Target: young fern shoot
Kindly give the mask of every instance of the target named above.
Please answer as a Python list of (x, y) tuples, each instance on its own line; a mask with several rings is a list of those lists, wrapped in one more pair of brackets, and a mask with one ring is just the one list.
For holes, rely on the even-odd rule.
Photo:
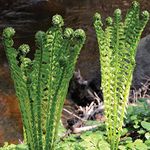
[(100, 14), (96, 13), (94, 17), (94, 25), (96, 32), (98, 43), (100, 54), (100, 59), (102, 78), (102, 87), (104, 99), (105, 111), (106, 120), (105, 125), (106, 123), (107, 137), (109, 142), (112, 150), (117, 150), (120, 139), (123, 124), (126, 113), (126, 110), (128, 99), (132, 78), (133, 71), (135, 67), (135, 61), (136, 49), (142, 32), (149, 18), (149, 14), (146, 10), (140, 14), (140, 10), (138, 2), (133, 2), (131, 9), (129, 10), (127, 14), (124, 22), (122, 21), (121, 12), (120, 8), (115, 10), (113, 20), (110, 16), (106, 20), (106, 26), (105, 30), (101, 27), (103, 26)]
[(62, 17), (59, 15), (55, 15), (52, 19), (53, 26), (45, 32), (40, 31), (36, 33), (36, 45), (37, 47), (33, 61), (26, 57), (26, 55), (29, 51), (29, 46), (26, 44), (21, 45), (17, 50), (13, 47), (13, 37), (15, 33), (14, 29), (10, 27), (3, 30), (3, 41), (11, 72), (11, 75), (13, 79), (17, 97), (18, 97), (24, 127), (28, 146), (30, 150), (54, 150), (57, 136), (57, 132), (65, 97), (67, 93), (69, 82), (72, 76), (79, 53), (84, 43), (85, 39), (85, 34), (83, 30), (79, 29), (74, 31), (70, 28), (67, 28), (63, 31), (62, 27), (64, 23)]

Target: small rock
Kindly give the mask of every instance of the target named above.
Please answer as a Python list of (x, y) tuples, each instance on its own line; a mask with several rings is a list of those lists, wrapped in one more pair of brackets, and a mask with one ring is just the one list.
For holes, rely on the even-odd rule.
[(148, 35), (140, 40), (139, 45), (137, 49), (136, 62), (136, 67), (134, 72), (133, 81), (133, 85), (136, 89), (140, 88), (143, 84), (143, 82), (144, 84), (149, 77), (150, 79), (150, 35)]

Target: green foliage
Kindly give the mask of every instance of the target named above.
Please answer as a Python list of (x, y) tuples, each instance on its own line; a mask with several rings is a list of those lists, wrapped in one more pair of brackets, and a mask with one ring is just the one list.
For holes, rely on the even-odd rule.
[[(150, 111), (149, 106), (146, 101), (145, 99), (140, 99), (137, 103), (136, 105), (129, 105), (128, 109), (126, 110), (128, 111), (127, 118), (125, 121), (125, 125), (123, 128), (121, 136), (121, 140), (118, 147), (118, 150), (149, 150), (150, 148), (150, 132), (144, 128), (142, 127), (141, 122), (146, 121), (146, 122), (150, 122)], [(102, 123), (97, 129), (94, 129), (90, 131), (85, 132), (79, 135), (70, 135), (69, 137), (65, 138), (62, 140), (58, 139), (56, 145), (56, 150), (68, 150), (66, 149), (73, 150), (111, 150), (110, 145), (107, 141), (106, 131), (105, 124)], [(15, 146), (27, 148), (25, 144), (13, 145), (14, 144), (10, 145), (9, 146), (7, 142), (4, 147), (0, 149), (1, 150), (17, 150), (15, 149), (10, 149), (17, 147)], [(60, 123), (59, 130), (59, 136), (60, 136), (65, 132), (64, 128)], [(87, 120), (86, 125), (91, 125), (99, 123), (96, 121), (88, 121)], [(137, 122), (140, 127), (136, 128), (134, 127), (135, 123), (136, 122)], [(133, 119), (136, 118), (136, 121)], [(140, 130), (144, 130), (144, 132), (142, 131)]]
[(16, 145), (16, 150), (29, 150), (27, 145), (23, 144), (20, 144)]
[(142, 127), (147, 130), (150, 131), (150, 122), (142, 121), (141, 124)]
[(127, 144), (126, 148), (130, 150), (148, 150), (148, 148), (146, 144), (144, 144), (142, 140), (138, 139), (135, 141), (135, 142)]
[[(128, 109), (126, 110), (128, 111), (127, 118), (125, 121), (125, 125), (123, 128), (121, 135), (121, 140), (118, 147), (119, 150), (140, 150), (138, 149), (146, 150), (150, 149), (150, 135), (149, 131), (144, 129), (141, 124), (142, 121), (145, 120), (148, 122), (150, 122), (150, 110), (148, 104), (147, 104), (145, 99), (142, 99), (138, 101), (137, 105), (129, 105)], [(101, 124), (98, 129), (93, 129), (95, 130), (85, 132), (80, 135), (71, 135), (58, 143), (59, 147), (57, 147), (57, 150), (67, 150), (65, 149), (75, 150), (75, 148), (86, 150), (111, 150), (111, 146), (110, 145), (107, 141), (106, 129), (104, 124)], [(137, 121), (140, 127), (139, 128), (135, 128), (135, 123), (133, 119), (134, 117), (132, 116), (136, 116), (136, 121)], [(87, 124), (91, 125), (91, 121), (88, 121)], [(144, 132), (141, 132), (141, 130), (144, 130)]]
[(7, 142), (5, 142), (3, 147), (0, 147), (0, 150), (16, 150), (16, 145), (14, 144), (9, 145)]
[(81, 48), (85, 40), (85, 34), (83, 30), (79, 29), (74, 31), (70, 28), (67, 28), (63, 31), (62, 27), (64, 23), (62, 17), (59, 15), (55, 15), (52, 19), (53, 26), (48, 29), (46, 33), (41, 31), (37, 32), (35, 36), (37, 49), (36, 49), (33, 61), (26, 57), (26, 56), (29, 51), (29, 46), (26, 44), (21, 45), (17, 50), (13, 47), (13, 43), (12, 37), (14, 36), (15, 32), (13, 28), (6, 28), (3, 32), (3, 41), (5, 48), (11, 72), (11, 75), (14, 81), (15, 91), (16, 89), (16, 94), (19, 100), (20, 108), (22, 114), (22, 118), (27, 140), (28, 145), (30, 150), (53, 150), (55, 146), (55, 142), (57, 137), (57, 132), (63, 105), (68, 88), (68, 85), (73, 73), (78, 56)]
[(106, 20), (106, 24), (107, 26), (104, 31), (102, 27), (103, 26), (100, 14), (96, 12), (94, 19), (94, 24), (97, 36), (98, 43), (100, 52), (100, 59), (102, 78), (102, 87), (104, 99), (105, 108), (106, 124), (107, 136), (112, 150), (117, 150), (122, 130), (123, 122), (125, 116), (129, 92), (132, 79), (132, 76), (135, 65), (135, 58), (137, 45), (139, 41), (142, 32), (149, 18), (149, 14), (146, 10), (140, 14), (140, 10), (138, 2), (134, 2), (131, 8), (127, 14), (124, 22), (122, 22), (121, 11), (120, 9), (116, 9), (114, 13), (114, 18), (108, 17)]
[[(72, 135), (60, 142), (59, 147), (57, 147), (57, 150), (67, 150), (65, 149), (74, 150), (102, 150), (100, 149), (110, 150), (110, 145), (105, 141), (104, 137), (104, 133), (102, 131), (96, 130), (92, 130), (94, 131), (88, 131), (84, 133), (83, 133), (80, 135)], [(103, 127), (99, 127), (102, 129), (103, 129)]]
[(0, 148), (0, 150), (29, 150), (27, 145), (23, 144), (17, 144), (19, 145), (11, 144), (10, 145), (6, 142), (5, 144), (4, 142), (4, 146)]
[(146, 101), (145, 99), (140, 99), (137, 104), (137, 106), (129, 106), (127, 110), (128, 114), (127, 114), (125, 122), (125, 126), (128, 131), (127, 131), (130, 136), (132, 136), (133, 139), (138, 139), (138, 138), (144, 141), (149, 140), (150, 140), (150, 125), (149, 127), (150, 121), (150, 111), (149, 106)]

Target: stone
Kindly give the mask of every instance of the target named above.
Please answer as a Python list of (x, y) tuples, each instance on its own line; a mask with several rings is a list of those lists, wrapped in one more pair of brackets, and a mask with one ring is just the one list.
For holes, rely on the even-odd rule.
[(7, 64), (4, 64), (0, 66), (0, 146), (1, 146), (6, 142), (12, 143), (16, 143), (16, 144), (23, 140), (23, 135), (22, 137), (23, 130), (22, 132), (23, 128), (21, 118), (20, 109), (19, 111), (18, 103), (13, 86), (13, 83), (10, 77), (10, 75), (9, 68)]
[(74, 74), (70, 82), (68, 90), (68, 94), (67, 98), (70, 99), (76, 103), (77, 105), (82, 106), (86, 106), (91, 104), (91, 102), (96, 100), (98, 96), (100, 98), (99, 101), (103, 101), (102, 92), (99, 87), (100, 85), (98, 86), (95, 84), (96, 82), (92, 80), (93, 81), (88, 81), (84, 80), (84, 79), (81, 74), (79, 69), (76, 73), (75, 71)]
[(23, 140), (23, 139), (22, 132), (23, 134), (22, 125), (21, 116), (20, 111), (18, 107), (18, 102), (15, 95), (9, 95), (2, 93), (0, 93), (0, 126), (0, 145), (1, 147), (4, 143), (5, 142), (14, 143), (16, 144)]
[[(94, 28), (93, 25), (93, 16), (95, 12), (99, 12), (101, 15), (104, 22), (104, 19), (109, 16), (113, 16), (113, 13), (116, 8), (120, 8), (122, 10), (123, 18), (130, 7), (132, 2), (132, 0), (123, 0), (125, 1), (119, 0), (115, 1), (117, 0), (111, 1), (113, 0), (107, 0), (107, 6), (105, 0), (86, 0), (82, 1), (80, 0), (72, 2), (73, 1), (66, 0), (62, 0), (65, 4), (66, 8), (65, 19), (65, 25), (66, 23), (68, 27), (69, 26), (76, 28), (83, 28), (85, 31), (87, 36), (85, 45), (84, 46), (81, 52), (76, 66), (76, 70), (80, 69), (82, 75), (85, 80), (97, 80), (97, 84), (99, 87), (100, 83), (100, 74), (99, 53), (98, 48), (97, 41)], [(150, 3), (147, 1), (149, 0), (145, 0), (140, 2), (141, 10), (149, 10), (150, 7)], [(143, 32), (142, 37), (146, 36), (150, 31), (150, 24), (148, 23)], [(105, 27), (105, 22), (104, 24)]]
[(150, 79), (150, 34), (140, 40), (137, 50), (136, 59), (136, 66), (133, 77), (133, 85), (131, 85), (137, 89), (143, 86), (143, 84), (148, 80), (146, 79)]
[[(35, 33), (39, 30), (43, 30), (43, 31), (47, 30), (50, 27), (51, 23), (51, 17), (57, 13), (60, 14), (64, 14), (64, 10), (61, 4), (54, 2), (56, 1), (50, 0), (1, 0), (0, 3), (0, 33), (2, 33), (3, 29), (6, 27), (13, 27), (16, 31), (16, 33), (14, 39), (15, 43), (15, 47), (17, 47), (21, 44), (25, 43), (30, 45), (32, 51), (31, 56), (32, 58), (35, 47), (35, 41), (34, 43), (35, 37)], [(6, 59), (4, 50), (2, 45), (0, 42), (0, 47), (1, 51), (0, 56), (0, 63), (3, 63)]]

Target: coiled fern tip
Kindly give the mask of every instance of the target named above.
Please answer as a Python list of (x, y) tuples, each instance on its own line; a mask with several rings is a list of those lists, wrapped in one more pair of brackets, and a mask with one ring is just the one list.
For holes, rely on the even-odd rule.
[(15, 35), (15, 31), (12, 27), (8, 27), (4, 29), (3, 32), (3, 37), (6, 38), (10, 38), (14, 36)]
[(52, 22), (54, 26), (62, 27), (64, 24), (64, 22), (62, 16), (57, 14), (58, 15), (54, 15), (52, 18)]

